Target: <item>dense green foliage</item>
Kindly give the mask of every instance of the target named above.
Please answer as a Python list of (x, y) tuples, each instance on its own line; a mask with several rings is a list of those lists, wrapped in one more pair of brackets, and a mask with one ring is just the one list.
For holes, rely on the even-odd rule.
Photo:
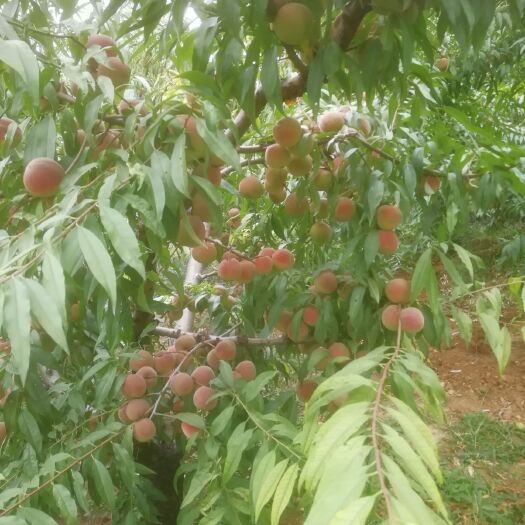
[[(509, 291), (519, 308), (525, 307), (524, 276), (485, 289), (476, 282), (476, 272), (485, 263), (464, 246), (475, 221), (497, 221), (498, 213), (524, 220), (525, 154), (523, 139), (525, 0), (304, 0), (298, 3), (273, 0), (203, 0), (83, 2), (18, 0), (0, 4), (0, 258), (0, 525), (76, 523), (80, 515), (104, 510), (118, 524), (169, 522), (152, 473), (139, 461), (142, 436), (129, 419), (124, 397), (147, 397), (150, 408), (142, 419), (160, 453), (175, 444), (183, 463), (171, 473), (182, 503), (166, 502), (178, 524), (450, 524), (439, 486), (444, 482), (427, 419), (442, 421), (443, 391), (436, 374), (424, 363), (430, 347), (449, 345), (453, 327), (469, 343), (474, 319), (480, 322), (502, 373), (510, 357), (511, 337), (501, 318), (502, 288)], [(384, 328), (385, 286), (393, 277), (411, 279), (407, 302), (425, 317), (422, 331), (396, 318), (391, 331)], [(264, 165), (279, 122), (286, 115), (300, 124), (300, 139), (284, 149), (288, 172), (272, 191)], [(202, 399), (180, 394), (170, 381), (210, 361), (210, 349), (226, 338), (236, 342), (236, 356), (218, 361), (210, 384), (197, 382)], [(285, 251), (271, 257), (270, 272), (233, 278), (225, 280), (221, 257), (257, 262), (261, 248), (289, 250), (294, 263), (277, 270)], [(142, 349), (159, 376), (139, 393), (128, 394), (129, 371)], [(207, 271), (188, 260), (191, 248), (205, 238), (214, 260)], [(522, 231), (504, 248), (503, 257), (514, 261), (524, 253)], [(27, 167), (43, 156), (50, 174), (46, 180), (32, 179)], [(257, 376), (242, 375), (237, 363), (251, 360)], [(113, 42), (91, 46), (93, 34), (111, 35)], [(380, 220), (385, 204), (401, 221)], [(294, 16), (281, 22), (283, 4), (294, 6)], [(314, 308), (319, 318), (306, 323), (305, 310)], [(319, 275), (336, 279), (333, 289), (320, 282)]]

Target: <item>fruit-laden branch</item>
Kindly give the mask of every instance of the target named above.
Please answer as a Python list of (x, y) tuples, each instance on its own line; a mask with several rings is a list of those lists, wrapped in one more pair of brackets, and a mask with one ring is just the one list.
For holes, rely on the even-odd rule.
[[(339, 45), (343, 51), (347, 50), (358, 29), (361, 22), (366, 14), (371, 10), (370, 3), (359, 0), (352, 0), (343, 7), (342, 11), (336, 18), (333, 25), (332, 32), (333, 38)], [(306, 67), (299, 66), (294, 59), (293, 62), (298, 68), (301, 73), (283, 81), (281, 85), (282, 100), (292, 100), (302, 96), (306, 91), (308, 72)], [(234, 122), (237, 132), (237, 138), (229, 133), (229, 138), (233, 141), (242, 137), (253, 123), (249, 115), (242, 109), (235, 117)], [(255, 106), (254, 117), (258, 116), (267, 104), (267, 99), (263, 91), (262, 86), (255, 91)]]
[[(253, 165), (265, 164), (265, 159), (261, 157), (261, 158), (246, 159), (241, 162), (240, 164), (241, 168), (246, 166)], [(221, 176), (224, 177), (235, 171), (236, 171), (236, 169), (230, 166), (221, 170)]]
[(381, 491), (384, 498), (388, 516), (388, 521), (389, 525), (395, 525), (394, 513), (389, 490), (386, 484), (382, 463), (381, 454), (381, 447), (379, 441), (378, 423), (382, 397), (390, 368), (399, 355), (401, 348), (401, 336), (402, 332), (400, 320), (398, 322), (396, 348), (393, 354), (389, 360), (385, 365), (379, 382), (373, 406), (372, 421), (372, 439), (376, 469)]
[(206, 344), (215, 345), (219, 342), (225, 340), (229, 340), (234, 342), (239, 345), (248, 346), (270, 346), (286, 344), (290, 343), (290, 339), (286, 336), (282, 336), (263, 338), (251, 338), (244, 336), (234, 336), (212, 335), (208, 335), (204, 333), (196, 332), (198, 333), (186, 332), (180, 329), (175, 329), (158, 326), (152, 330), (152, 334), (163, 337), (176, 338), (180, 337), (182, 335), (190, 335), (200, 342), (199, 344)]
[(216, 239), (214, 239), (210, 237), (206, 237), (205, 240), (214, 244), (220, 247), (226, 251), (231, 253), (236, 256), (243, 259), (251, 261), (253, 259), (252, 258), (237, 250), (231, 247), (226, 245), (220, 241)]

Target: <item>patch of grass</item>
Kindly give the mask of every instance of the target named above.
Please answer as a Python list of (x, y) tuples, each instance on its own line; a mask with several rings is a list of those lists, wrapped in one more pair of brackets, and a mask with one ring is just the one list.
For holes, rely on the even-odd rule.
[(525, 431), (512, 424), (497, 421), (482, 413), (468, 414), (449, 429), (449, 434), (443, 444), (442, 456), (446, 463), (443, 470), (445, 480), (443, 490), (446, 502), (449, 506), (452, 522), (456, 524), (469, 525), (512, 525), (525, 524)]

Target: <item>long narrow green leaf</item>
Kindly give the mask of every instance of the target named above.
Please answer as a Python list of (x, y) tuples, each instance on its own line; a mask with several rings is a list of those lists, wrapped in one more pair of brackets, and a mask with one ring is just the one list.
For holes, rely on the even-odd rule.
[(106, 291), (115, 311), (117, 294), (116, 287), (116, 277), (114, 267), (111, 259), (104, 245), (97, 236), (82, 226), (77, 227), (78, 240), (82, 253), (91, 272), (96, 279)]
[(288, 459), (285, 459), (276, 464), (263, 481), (259, 492), (256, 499), (254, 513), (255, 511), (255, 521), (258, 521), (261, 512), (264, 506), (269, 502), (273, 495), (281, 478), (283, 475), (288, 464)]
[(145, 278), (145, 269), (141, 257), (140, 247), (136, 236), (131, 227), (127, 219), (115, 209), (105, 206), (100, 206), (100, 215), (101, 221), (115, 250), (121, 259), (127, 264), (136, 270), (143, 279)]
[(30, 302), (27, 289), (19, 278), (13, 278), (7, 286), (7, 294), (4, 306), (4, 321), (6, 330), (10, 341), (14, 363), (24, 385), (28, 373), (30, 360), (30, 331), (31, 327), (30, 310)]
[(329, 525), (364, 525), (374, 506), (376, 500), (376, 496), (366, 496), (353, 501), (346, 507), (338, 512), (329, 523)]
[(241, 460), (243, 452), (245, 451), (253, 434), (253, 430), (244, 430), (246, 423), (242, 422), (235, 428), (230, 437), (227, 444), (227, 450), (223, 472), (223, 480), (225, 483), (229, 481), (237, 469)]
[(283, 475), (276, 488), (273, 501), (271, 513), (271, 525), (278, 525), (281, 517), (289, 502), (292, 495), (295, 484), (298, 474), (298, 464), (294, 464), (289, 467)]
[(42, 327), (56, 343), (68, 353), (69, 351), (65, 332), (61, 320), (60, 313), (57, 306), (54, 302), (52, 297), (48, 294), (46, 289), (37, 281), (30, 279), (22, 279), (29, 293), (32, 312)]
[(116, 495), (115, 488), (108, 470), (100, 461), (95, 458), (92, 458), (92, 472), (95, 483), (94, 484), (98, 494), (103, 502), (111, 509), (115, 508)]
[(66, 323), (66, 308), (65, 306), (66, 298), (64, 273), (60, 261), (52, 251), (50, 246), (47, 246), (43, 259), (42, 266), (42, 283), (47, 292), (53, 299), (60, 313), (63, 323)]
[(55, 484), (53, 487), (53, 498), (61, 514), (65, 518), (67, 525), (75, 525), (78, 512), (76, 504), (68, 489), (64, 485), (60, 484)]
[(27, 43), (21, 40), (6, 40), (0, 39), (0, 60), (4, 62), (21, 76), (25, 83), (35, 105), (39, 101), (39, 66), (35, 55)]

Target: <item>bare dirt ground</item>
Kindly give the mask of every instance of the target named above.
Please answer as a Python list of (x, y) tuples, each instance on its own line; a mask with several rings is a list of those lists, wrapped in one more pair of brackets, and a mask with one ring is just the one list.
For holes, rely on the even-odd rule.
[(454, 420), (468, 413), (482, 411), (498, 419), (525, 423), (525, 344), (518, 333), (513, 338), (513, 350), (506, 369), (503, 375), (499, 375), (496, 358), (484, 340), (483, 335), (476, 330), (472, 342), (468, 349), (460, 338), (456, 338), (450, 349), (439, 351), (435, 350), (431, 352), (430, 363), (439, 376), (444, 385), (447, 395), (446, 409), (450, 419)]

